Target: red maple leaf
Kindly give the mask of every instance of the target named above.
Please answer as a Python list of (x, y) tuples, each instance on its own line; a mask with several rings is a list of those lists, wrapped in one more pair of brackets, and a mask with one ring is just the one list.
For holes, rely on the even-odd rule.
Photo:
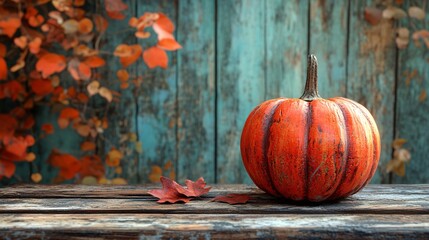
[(188, 188), (185, 188), (177, 184), (179, 186), (176, 188), (179, 193), (184, 195), (188, 197), (198, 197), (209, 192), (211, 188), (212, 187), (208, 187), (206, 188), (205, 189), (206, 183), (202, 177), (201, 177), (196, 181), (194, 182), (190, 180), (186, 180), (185, 183), (187, 187)]
[(229, 194), (225, 195), (217, 196), (215, 198), (210, 201), (224, 202), (232, 205), (237, 204), (242, 204), (247, 203), (250, 198), (249, 195), (245, 194)]
[(184, 188), (181, 186), (176, 182), (168, 178), (161, 176), (160, 180), (162, 185), (162, 189), (157, 189), (148, 191), (149, 194), (155, 197), (159, 198), (158, 203), (164, 203), (168, 202), (170, 203), (183, 202), (187, 203), (192, 199), (178, 192), (177, 189), (179, 187)]

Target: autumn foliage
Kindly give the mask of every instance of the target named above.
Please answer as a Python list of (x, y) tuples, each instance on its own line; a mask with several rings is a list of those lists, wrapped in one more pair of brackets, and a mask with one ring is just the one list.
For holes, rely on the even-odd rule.
[[(72, 128), (82, 137), (81, 152), (71, 154), (54, 150), (45, 162), (60, 170), (56, 182), (73, 179), (77, 182), (94, 181), (100, 183), (126, 183), (125, 179), (106, 179), (106, 168), (112, 168), (117, 174), (121, 172), (120, 163), (125, 154), (113, 146), (107, 153), (96, 146), (108, 125), (107, 111), (95, 111), (91, 106), (92, 98), (97, 98), (100, 106), (107, 109), (119, 101), (120, 92), (110, 88), (108, 79), (104, 79), (101, 74), (108, 64), (107, 57), (116, 57), (122, 68), (117, 69), (114, 78), (121, 90), (129, 88), (134, 79), (140, 76), (131, 76), (126, 69), (140, 59), (150, 68), (166, 68), (168, 64), (167, 51), (173, 51), (182, 48), (173, 35), (175, 28), (171, 20), (162, 13), (145, 13), (141, 16), (127, 18), (128, 5), (121, 0), (86, 1), (82, 0), (5, 0), (0, 2), (0, 100), (7, 109), (1, 108), (0, 117), (0, 178), (12, 178), (16, 169), (16, 163), (24, 161), (34, 163), (36, 156), (31, 147), (39, 140), (63, 129)], [(101, 51), (102, 39), (109, 28), (109, 21), (123, 21), (124, 27), (137, 39), (155, 38), (157, 44), (151, 45), (128, 44), (123, 43), (108, 51)], [(35, 121), (35, 109), (40, 106), (48, 106), (57, 117), (56, 123)], [(42, 180), (42, 176), (37, 169), (33, 163), (31, 180), (38, 182)], [(91, 5), (104, 11), (91, 11)]]

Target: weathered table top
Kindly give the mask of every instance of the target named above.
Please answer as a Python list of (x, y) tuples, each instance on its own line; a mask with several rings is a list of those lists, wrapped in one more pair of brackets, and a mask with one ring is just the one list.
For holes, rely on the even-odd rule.
[[(33, 239), (37, 238), (52, 239), (96, 238), (127, 239), (138, 238), (142, 239), (185, 238), (207, 239), (214, 238), (230, 239), (235, 238), (312, 238), (331, 239), (335, 238), (360, 239), (384, 238), (429, 239), (429, 184), (424, 185), (370, 185), (359, 193), (340, 202), (327, 204), (306, 206), (278, 200), (265, 194), (253, 186), (241, 185), (215, 185), (208, 194), (187, 204), (157, 204), (155, 198), (147, 194), (147, 190), (155, 186), (86, 186), (66, 185), (54, 186), (32, 185), (18, 186), (0, 189), (0, 235), (5, 238)], [(231, 193), (249, 193), (252, 199), (246, 204), (234, 205), (208, 201), (215, 196)]]

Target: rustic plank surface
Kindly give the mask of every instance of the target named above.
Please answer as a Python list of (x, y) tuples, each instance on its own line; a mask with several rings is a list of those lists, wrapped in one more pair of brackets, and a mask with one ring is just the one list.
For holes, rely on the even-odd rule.
[(218, 22), (217, 29), (217, 117), (217, 183), (251, 183), (250, 179), (247, 174), (241, 161), (240, 152), (240, 140), (242, 127), (250, 111), (264, 100), (265, 85), (264, 62), (265, 50), (264, 37), (265, 5), (264, 1), (254, 0), (247, 1), (217, 1), (217, 18)]
[(80, 239), (84, 238), (99, 239), (167, 239), (171, 238), (212, 239), (287, 239), (378, 239), (382, 238), (391, 239), (424, 239), (429, 237), (429, 215), (390, 215), (386, 216), (370, 214), (358, 215), (335, 214), (331, 215), (310, 215), (292, 214), (284, 215), (280, 214), (266, 215), (251, 214), (247, 215), (214, 215), (206, 214), (202, 215), (188, 214), (179, 215), (171, 214), (98, 214), (87, 215), (67, 214), (16, 214), (12, 215), (0, 214), (0, 234), (5, 238), (34, 239)]
[(379, 164), (379, 168), (371, 182), (378, 183), (388, 183), (388, 176), (385, 172), (385, 165), (391, 158), (392, 151), (391, 144), (393, 139), (394, 123), (394, 104), (396, 49), (394, 42), (395, 33), (393, 21), (383, 19), (377, 26), (372, 26), (364, 20), (364, 11), (365, 7), (374, 7), (375, 3), (371, 0), (364, 1), (350, 1), (351, 6), (349, 26), (349, 33), (347, 77), (347, 97), (360, 103), (368, 109), (375, 119), (380, 132), (381, 142), (381, 156)]
[(215, 182), (215, 73), (215, 11), (215, 1), (199, 1), (187, 0), (179, 2), (177, 36), (177, 40), (183, 47), (178, 53), (178, 77), (178, 100), (177, 141), (178, 150), (177, 163), (177, 178), (180, 182), (186, 179), (196, 179), (203, 175), (207, 182)]
[[(154, 197), (147, 195), (147, 191), (160, 185), (130, 186), (98, 186), (58, 185), (48, 186), (22, 185), (0, 189), (0, 234), (5, 238), (34, 239), (99, 239), (103, 238), (116, 239), (166, 239), (170, 238), (223, 239), (239, 238), (256, 239), (266, 238), (321, 239), (343, 238), (352, 239), (428, 239), (429, 232), (429, 184), (424, 185), (370, 185), (357, 194), (340, 202), (323, 204), (299, 204), (276, 199), (265, 194), (252, 185), (213, 185), (213, 189), (206, 195), (187, 204), (157, 204)], [(248, 193), (252, 198), (247, 204), (233, 205), (209, 201), (212, 197), (229, 193)]]
[[(418, 48), (411, 39), (409, 46), (405, 49), (399, 51), (398, 64), (396, 107), (396, 121), (395, 138), (405, 138), (408, 142), (403, 146), (411, 152), (411, 162), (406, 165), (405, 177), (393, 176), (393, 183), (420, 183), (429, 182), (429, 161), (426, 160), (429, 153), (429, 149), (427, 144), (429, 141), (429, 135), (427, 131), (429, 124), (429, 101), (427, 96), (429, 92), (429, 68), (427, 59), (428, 53), (428, 49), (421, 40)], [(429, 19), (428, 13), (424, 22), (409, 18), (406, 18), (400, 21), (398, 27), (406, 27), (412, 32), (419, 29), (427, 29), (427, 23)], [(413, 4), (407, 1), (402, 8), (406, 9), (410, 6), (426, 7), (424, 11), (429, 12), (429, 6), (428, 2), (416, 2)]]

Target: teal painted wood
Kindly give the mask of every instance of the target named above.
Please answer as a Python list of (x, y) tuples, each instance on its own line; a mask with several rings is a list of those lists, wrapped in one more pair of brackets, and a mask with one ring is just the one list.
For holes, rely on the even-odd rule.
[[(427, 159), (429, 152), (428, 144), (429, 140), (428, 128), (429, 124), (429, 100), (427, 96), (429, 92), (429, 68), (427, 60), (428, 52), (428, 48), (420, 41), (421, 46), (417, 47), (411, 39), (409, 46), (405, 49), (399, 50), (398, 67), (398, 82), (396, 100), (396, 121), (395, 138), (405, 138), (408, 142), (403, 146), (411, 152), (411, 159), (410, 163), (406, 165), (406, 173), (404, 177), (393, 176), (393, 183), (429, 183), (429, 163)], [(399, 20), (399, 26), (409, 28), (412, 33), (414, 29), (427, 29), (427, 25), (429, 18), (428, 14), (429, 10), (429, 6), (426, 1), (426, 13), (425, 26), (423, 21), (407, 19)], [(404, 5), (403, 9), (408, 9), (408, 6), (414, 6), (407, 1)], [(417, 7), (422, 7), (425, 5), (418, 2), (413, 2)]]
[(224, 1), (217, 1), (217, 64), (217, 177), (218, 183), (226, 183), (251, 182), (243, 166), (240, 155), (240, 139), (242, 127), (250, 111), (264, 100), (265, 86), (265, 44), (264, 40), (265, 28), (265, 1), (254, 0), (248, 1)]
[(265, 32), (266, 44), (266, 80), (265, 99), (269, 99), (281, 97), (296, 98), (301, 96), (305, 83), (308, 46), (308, 0), (297, 1), (269, 0), (266, 3), (266, 15)]
[(348, 13), (348, 1), (340, 1), (328, 0), (324, 1), (318, 0), (312, 0), (310, 3), (310, 32), (310, 48), (309, 52), (317, 56), (319, 64), (318, 68), (319, 90), (320, 95), (324, 98), (340, 96), (345, 96), (346, 92), (346, 81), (347, 53)]
[(367, 107), (372, 114), (376, 121), (379, 128), (382, 146), (381, 157), (378, 170), (372, 181), (374, 183), (387, 183), (388, 177), (384, 172), (383, 168), (391, 156), (391, 143), (393, 138), (394, 116), (395, 65), (395, 60), (396, 48), (394, 44), (394, 38), (395, 34), (392, 22), (384, 20), (379, 24), (375, 26), (370, 25), (363, 19), (365, 7), (374, 5), (372, 0), (364, 1), (350, 1), (351, 5), (349, 44), (348, 66), (347, 97), (356, 101)]
[[(172, 173), (177, 170), (177, 118), (178, 114), (177, 109), (177, 75), (176, 71), (177, 67), (177, 52), (169, 52), (169, 62), (167, 70), (158, 68), (151, 70), (146, 67), (144, 63), (140, 62), (137, 69), (145, 75), (142, 85), (141, 90), (139, 91), (137, 119), (138, 139), (141, 141), (143, 150), (138, 162), (137, 171), (140, 173), (139, 182), (149, 182), (149, 175), (151, 171), (151, 167), (155, 165), (162, 168), (166, 163), (170, 162), (174, 165)], [(165, 14), (175, 23), (177, 23), (177, 1), (163, 0), (161, 1), (138, 1), (137, 10), (138, 17), (146, 12), (161, 12)], [(165, 172), (162, 174), (168, 177), (171, 171)], [(152, 46), (156, 42), (151, 42)]]
[[(122, 174), (117, 174), (114, 167), (105, 166), (106, 172), (106, 178), (111, 179), (117, 177), (125, 178), (131, 184), (140, 182), (140, 173), (138, 168), (139, 154), (135, 149), (136, 143), (128, 141), (120, 141), (131, 134), (137, 134), (137, 93), (139, 89), (134, 87), (131, 80), (142, 73), (137, 71), (137, 63), (125, 68), (120, 63), (118, 57), (110, 55), (105, 55), (107, 66), (102, 73), (104, 78), (101, 82), (109, 82), (107, 87), (113, 89), (121, 94), (118, 102), (107, 113), (109, 125), (102, 136), (101, 142), (103, 143), (102, 150), (98, 152), (100, 156), (105, 156), (113, 147), (124, 153), (124, 157), (121, 160), (120, 165), (122, 168)], [(103, 38), (103, 44), (101, 50), (108, 52), (113, 52), (118, 45), (123, 43), (131, 45), (138, 43), (133, 31), (123, 31), (127, 26), (126, 21), (115, 20), (107, 18), (109, 22), (109, 26)], [(120, 83), (116, 73), (119, 69), (126, 69), (130, 75), (129, 88), (125, 89), (120, 89)], [(127, 0), (123, 2), (129, 6), (127, 13), (127, 19), (133, 16), (138, 16), (137, 7), (140, 1), (134, 0)], [(103, 106), (107, 103), (102, 102)]]
[(215, 1), (205, 1), (183, 0), (179, 2), (177, 29), (177, 40), (183, 47), (178, 53), (177, 73), (178, 83), (177, 93), (178, 95), (178, 130), (177, 142), (178, 165), (177, 178), (181, 183), (186, 179), (190, 179), (194, 180), (202, 176), (208, 183), (215, 183), (215, 78)]

